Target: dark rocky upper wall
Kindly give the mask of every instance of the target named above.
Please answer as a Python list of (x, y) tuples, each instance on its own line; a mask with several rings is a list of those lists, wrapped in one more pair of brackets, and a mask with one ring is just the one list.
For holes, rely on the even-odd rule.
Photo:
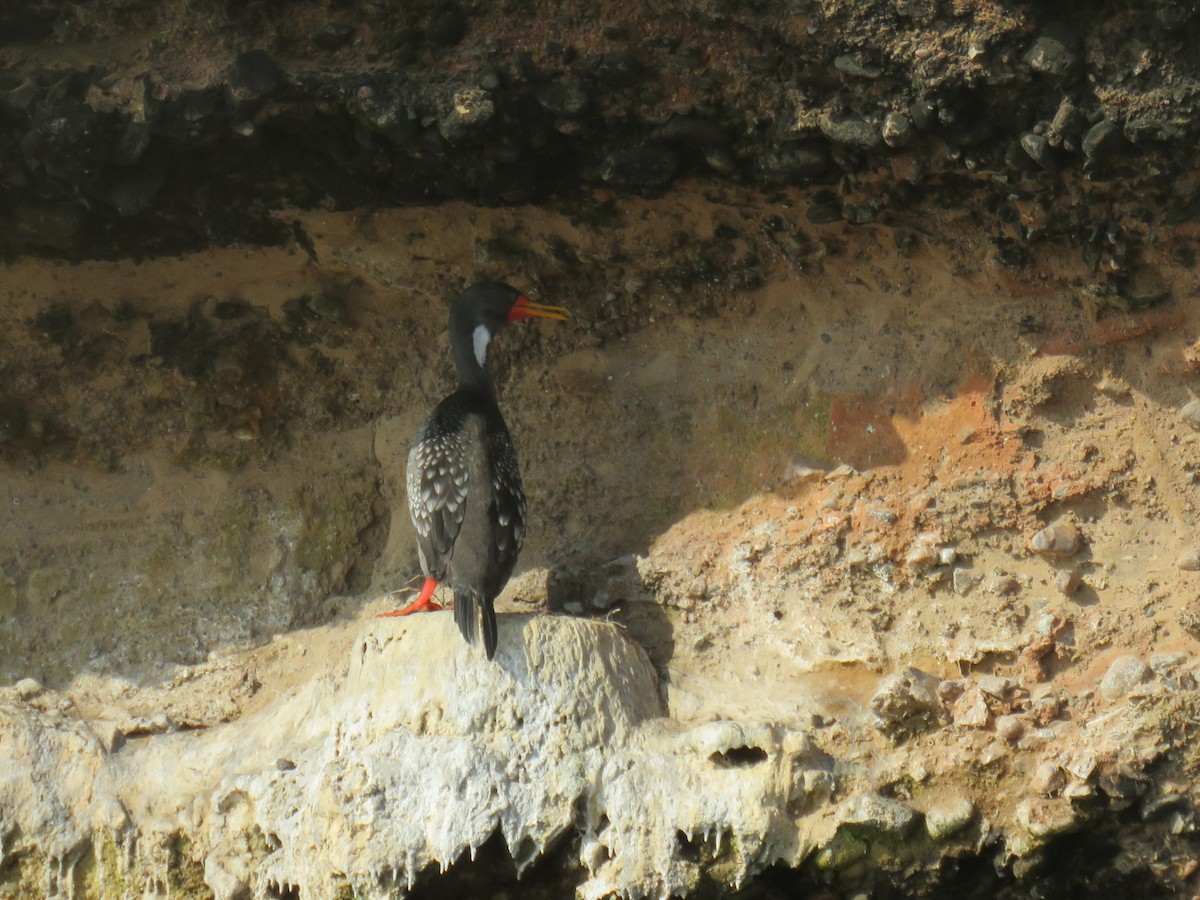
[(1018, 265), (1030, 241), (1048, 233), (1069, 234), (1097, 260), (1152, 232), (1156, 223), (1185, 221), (1195, 215), (1195, 175), (1200, 13), (1180, 2), (1015, 4), (956, 0), (858, 0), (851, 2), (732, 3), (719, 0), (565, 3), (536, 12), (528, 4), (319, 2), (74, 3), (40, 0), (0, 14), (0, 256), (37, 253), (72, 258), (171, 253), (212, 243), (277, 243), (293, 235), (271, 212), (285, 206), (371, 207), (457, 198), (488, 204), (543, 200), (605, 185), (619, 190), (662, 191), (683, 176), (744, 181), (770, 189), (806, 185), (813, 221), (887, 222), (924, 203), (977, 202), (996, 222), (997, 257)]

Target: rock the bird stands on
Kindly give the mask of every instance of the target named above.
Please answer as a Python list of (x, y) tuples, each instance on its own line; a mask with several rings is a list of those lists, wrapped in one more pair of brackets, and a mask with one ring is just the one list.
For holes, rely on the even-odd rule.
[(441, 607), (430, 599), (439, 583), (448, 579), (453, 589), (455, 619), (467, 643), (476, 644), (480, 634), (487, 659), (493, 658), (498, 638), (493, 602), (510, 578), (523, 542), (526, 518), (526, 500), (521, 481), (516, 450), (499, 408), (486, 363), (487, 348), (496, 333), (510, 323), (537, 317), (566, 320), (566, 309), (534, 303), (516, 289), (504, 283), (486, 282), (470, 286), (455, 302), (449, 320), (450, 345), (458, 376), (458, 389), (442, 400), (421, 426), (411, 446), (407, 466), (407, 489), (410, 512), (417, 533), (420, 564), (426, 579), (418, 597), (406, 607), (384, 615), (393, 617)]

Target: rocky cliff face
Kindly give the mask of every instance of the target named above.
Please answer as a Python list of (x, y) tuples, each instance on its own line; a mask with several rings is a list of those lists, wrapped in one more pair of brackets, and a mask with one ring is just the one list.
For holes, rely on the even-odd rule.
[[(493, 896), (1074, 896), (1088, 890), (1168, 896), (1194, 891), (1200, 464), (1200, 312), (1195, 265), (1197, 40), (1200, 18), (1187, 4), (1016, 6), (957, 2), (527, 5), (217, 2), (79, 4), (41, 0), (0, 16), (0, 754), (0, 897)], [(500, 665), (486, 667), (441, 617), (375, 622), (418, 572), (403, 490), (403, 460), (415, 426), (452, 382), (444, 335), (446, 304), (467, 282), (502, 277), (575, 317), (506, 331), (492, 353), (502, 403), (521, 451), (532, 521), (522, 562), (502, 601)]]

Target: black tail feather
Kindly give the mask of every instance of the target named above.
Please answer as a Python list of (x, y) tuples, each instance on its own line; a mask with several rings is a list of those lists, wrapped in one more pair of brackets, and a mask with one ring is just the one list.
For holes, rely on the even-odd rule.
[(477, 597), (473, 594), (455, 592), (454, 606), (455, 621), (468, 645), (477, 645), (481, 622), (483, 644), (487, 659), (493, 660), (498, 641), (497, 624), (492, 602)]

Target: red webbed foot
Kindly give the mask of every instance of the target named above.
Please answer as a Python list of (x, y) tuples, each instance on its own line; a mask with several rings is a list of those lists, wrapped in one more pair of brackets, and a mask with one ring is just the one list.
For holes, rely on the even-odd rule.
[(442, 606), (431, 600), (432, 596), (439, 583), (435, 579), (427, 578), (417, 598), (410, 604), (400, 609), (382, 614), (378, 617), (397, 617), (419, 612), (441, 610)]

